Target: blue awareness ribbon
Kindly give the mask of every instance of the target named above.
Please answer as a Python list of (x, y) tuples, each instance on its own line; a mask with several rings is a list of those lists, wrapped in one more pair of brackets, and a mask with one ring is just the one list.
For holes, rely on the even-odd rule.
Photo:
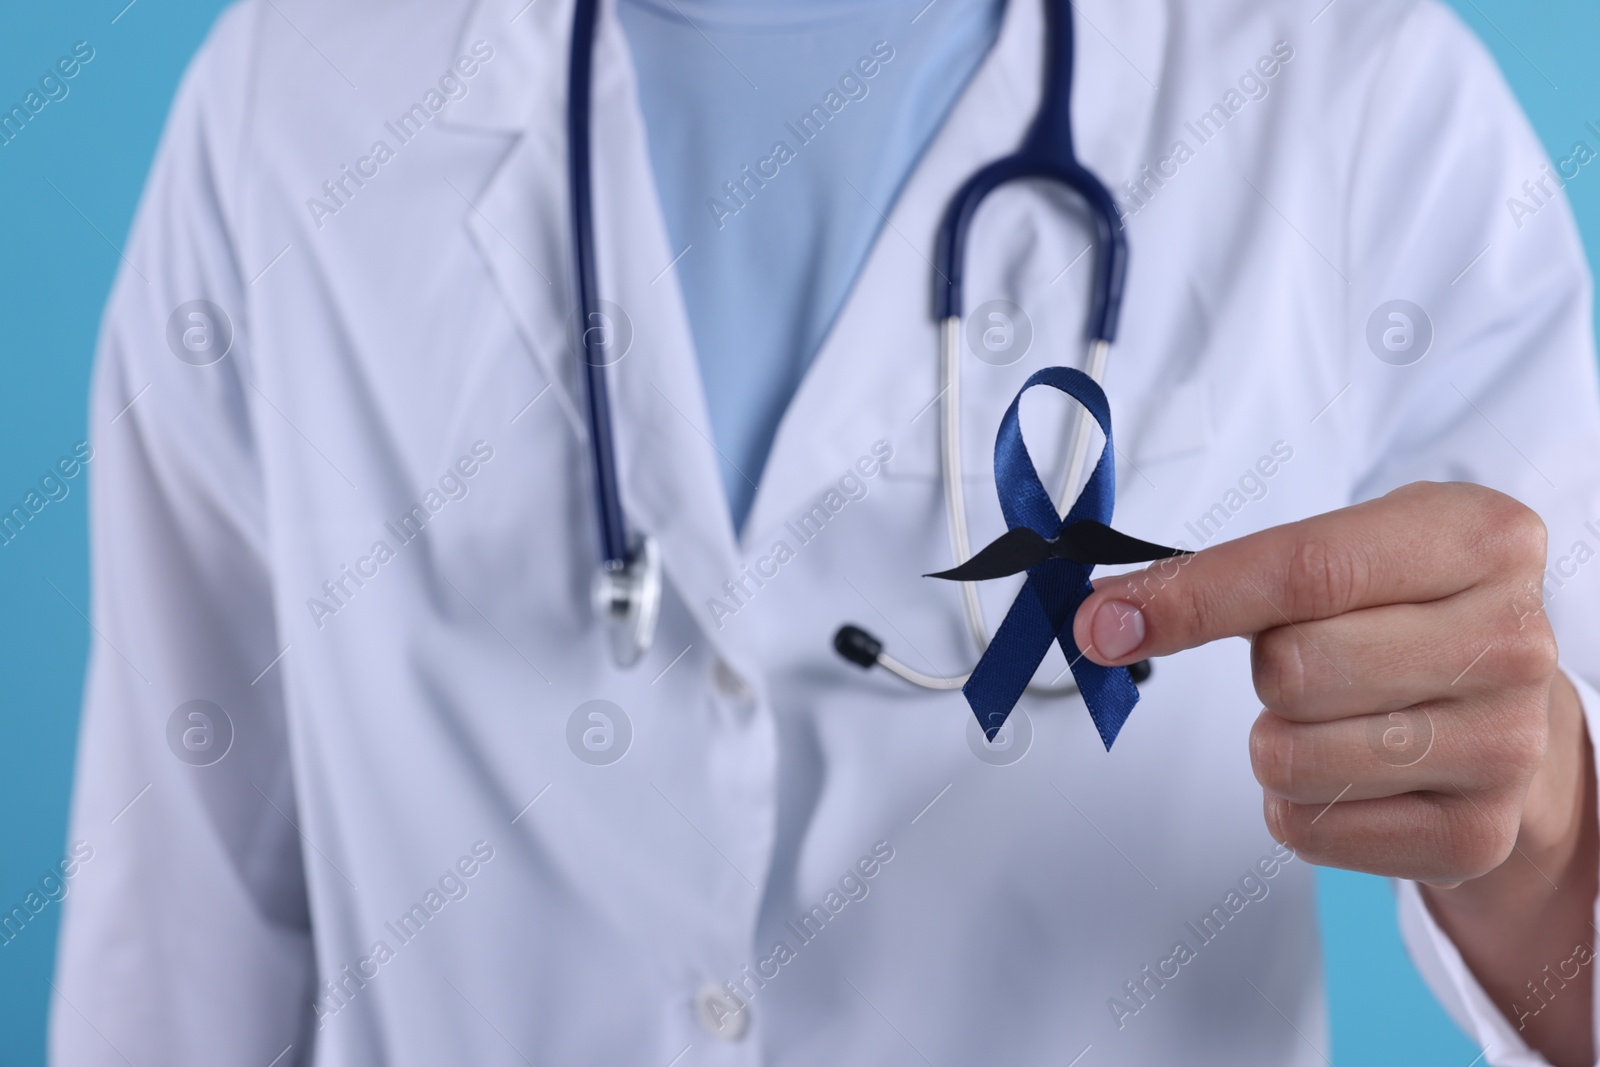
[[(1139, 541), (1110, 529), (1115, 493), (1114, 453), (1109, 405), (1105, 394), (1091, 377), (1073, 368), (1048, 367), (1031, 374), (1007, 410), (998, 430), (995, 452), (995, 481), (1008, 532), (961, 567), (933, 576), (962, 580), (1026, 571), (1026, 581), (962, 690), (986, 737), (992, 741), (1023, 694), (1053, 641), (1059, 644), (1102, 741), (1109, 750), (1140, 697), (1127, 667), (1105, 667), (1086, 659), (1076, 644), (1071, 630), (1076, 611), (1091, 592), (1090, 574), (1097, 563), (1119, 563), (1173, 557), (1184, 552)], [(1023, 440), (1018, 413), (1022, 395), (1037, 385), (1047, 385), (1070, 395), (1092, 415), (1104, 434), (1104, 445), (1091, 475), (1066, 516), (1060, 516), (1039, 477)]]

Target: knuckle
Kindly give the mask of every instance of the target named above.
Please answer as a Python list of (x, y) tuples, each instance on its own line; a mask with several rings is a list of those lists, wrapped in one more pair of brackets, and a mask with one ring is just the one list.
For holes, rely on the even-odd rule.
[(1508, 631), (1497, 639), (1498, 648), (1496, 657), (1498, 672), (1502, 678), (1516, 683), (1533, 684), (1547, 681), (1558, 669), (1559, 649), (1552, 628), (1541, 619), (1541, 624)]
[(1342, 613), (1354, 600), (1363, 580), (1363, 569), (1352, 552), (1333, 546), (1323, 538), (1312, 536), (1297, 541), (1290, 557), (1287, 578), (1289, 604), (1287, 609), (1292, 616), (1307, 618), (1322, 618)]
[(1264, 820), (1270, 836), (1276, 841), (1297, 853), (1303, 851), (1293, 817), (1294, 805), (1285, 798), (1268, 793), (1264, 795), (1263, 810)]
[(1184, 582), (1177, 586), (1178, 593), (1174, 601), (1174, 608), (1180, 624), (1186, 634), (1193, 636), (1209, 635), (1218, 632), (1213, 628), (1219, 625), (1224, 614), (1202, 582)]
[(1498, 867), (1510, 856), (1515, 840), (1517, 814), (1510, 805), (1484, 800), (1469, 802), (1463, 801), (1448, 808), (1436, 827), (1440, 857), (1452, 871), (1469, 879), (1486, 874)]
[(1490, 774), (1497, 772), (1502, 779), (1509, 773), (1512, 780), (1522, 782), (1532, 778), (1544, 761), (1548, 748), (1549, 733), (1547, 714), (1531, 700), (1504, 717), (1498, 728), (1498, 735)]
[(1539, 514), (1509, 495), (1473, 486), (1477, 491), (1474, 502), (1478, 521), (1476, 532), (1477, 548), (1488, 563), (1497, 569), (1542, 571), (1546, 557), (1548, 536), (1547, 529)]
[(1296, 783), (1295, 748), (1294, 730), (1270, 711), (1259, 716), (1250, 733), (1252, 768), (1259, 784), (1269, 793), (1282, 798), (1293, 798)]
[(1300, 637), (1290, 627), (1279, 627), (1257, 633), (1252, 645), (1253, 675), (1258, 696), (1265, 706), (1276, 711), (1289, 711), (1299, 706), (1303, 701), (1309, 686), (1303, 647)]

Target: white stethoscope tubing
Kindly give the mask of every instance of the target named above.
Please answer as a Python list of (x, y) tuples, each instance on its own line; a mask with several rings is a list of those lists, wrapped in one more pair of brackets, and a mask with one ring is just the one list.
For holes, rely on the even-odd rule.
[[(941, 454), (948, 529), (954, 562), (958, 566), (972, 557), (964, 493), (961, 435), (960, 351), (962, 334), (960, 317), (951, 315), (940, 323), (941, 407)], [(1090, 415), (1080, 408), (1075, 411), (1074, 430), (1064, 439), (1070, 442), (1056, 499), (1059, 505), (1065, 503), (1082, 478), (1090, 437)], [(876, 654), (876, 663), (906, 681), (924, 688), (939, 690), (960, 689), (972, 672), (946, 677), (919, 672), (879, 649)], [(974, 582), (959, 583), (965, 623), (980, 655), (988, 648), (990, 638)], [(1086, 372), (1099, 384), (1103, 379), (1110, 343), (1097, 338), (1089, 344)], [(1026, 689), (1030, 695), (1054, 697), (1070, 695), (1078, 691), (1075, 682), (1060, 684), (1032, 684)]]

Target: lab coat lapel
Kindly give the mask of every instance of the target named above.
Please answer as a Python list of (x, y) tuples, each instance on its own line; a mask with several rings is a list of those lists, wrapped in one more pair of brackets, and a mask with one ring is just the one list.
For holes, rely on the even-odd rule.
[(501, 132), (513, 138), (504, 157), (482, 187), (451, 183), (468, 202), (462, 205), (463, 221), (528, 350), (576, 432), (583, 433), (581, 381), (568, 342), (570, 306), (565, 147), (561, 136), (566, 67), (564, 45), (572, 7), (570, 0), (543, 0), (514, 20), (518, 6), (501, 0), (484, 0), (476, 6), (458, 45), (458, 54), (467, 55), (475, 42), (490, 42), (496, 54), (475, 76), (472, 92), (438, 118), (445, 125)]
[[(621, 488), (630, 531), (654, 534), (660, 543), (666, 574), (698, 618), (700, 605), (740, 571), (691, 337), (656, 196), (625, 38), (610, 4), (603, 5), (595, 52), (592, 137), (596, 242), (600, 292), (623, 355), (608, 368)], [(571, 0), (542, 0), (512, 22), (522, 4), (485, 0), (465, 33), (466, 42), (494, 33), (505, 40), (510, 61), (484, 67), (493, 74), (453, 117), (455, 124), (513, 130), (520, 137), (467, 215), (466, 223), (536, 362), (560, 396), (577, 433), (586, 434), (581, 373), (571, 346), (571, 301), (564, 123)], [(744, 668), (752, 659), (736, 650), (738, 631), (708, 634), (726, 658)]]
[[(998, 39), (905, 185), (874, 245), (853, 290), (781, 423), (745, 533), (751, 545), (806, 507), (878, 440), (889, 442), (904, 469), (936, 463), (939, 418), (937, 332), (931, 317), (932, 261), (937, 227), (952, 193), (978, 166), (1016, 148), (1038, 104), (1042, 74), (1042, 8), (1039, 0), (1011, 0)], [(1076, 0), (1076, 86), (1072, 111), (1079, 157), (1112, 189), (1138, 171), (1154, 106), (1166, 32), (1166, 12), (1162, 0)], [(965, 439), (969, 470), (988, 471), (994, 427), (969, 425)], [(984, 235), (1000, 256), (1027, 235)], [(1018, 286), (1044, 292), (1050, 277), (1018, 279)]]

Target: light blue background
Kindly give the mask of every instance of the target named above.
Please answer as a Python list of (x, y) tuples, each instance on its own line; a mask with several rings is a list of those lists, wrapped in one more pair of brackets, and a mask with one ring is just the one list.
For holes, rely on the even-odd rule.
[[(90, 3), (12, 4), (0, 20), (0, 101), (9, 109), (76, 40), (90, 40), (97, 57), (73, 80), (68, 98), (50, 104), (0, 156), (0, 502), (8, 508), (85, 434), (85, 396), (97, 323), (161, 125), (182, 68), (222, 5), (221, 0), (134, 0), (94, 0)], [(0, 556), (0, 910), (10, 909), (62, 854), (79, 699), (89, 638), (84, 485), (80, 477), (65, 500), (48, 506)], [(1321, 908), (1334, 1027), (1333, 1059), (1341, 1066), (1467, 1067), (1480, 1052), (1456, 1031), (1424, 990), (1399, 943), (1388, 884), (1365, 876), (1323, 871)], [(1564, 155), (1590, 120), (1600, 123), (1600, 5), (1572, 0), (1534, 5), (1508, 0), (1456, 0), (1456, 7), (1492, 49), (1552, 155)], [(44, 1023), (59, 913), (53, 905), (0, 952), (0, 1067), (43, 1063)], [(1593, 262), (1600, 251), (1600, 180), (1585, 170), (1568, 189)]]

